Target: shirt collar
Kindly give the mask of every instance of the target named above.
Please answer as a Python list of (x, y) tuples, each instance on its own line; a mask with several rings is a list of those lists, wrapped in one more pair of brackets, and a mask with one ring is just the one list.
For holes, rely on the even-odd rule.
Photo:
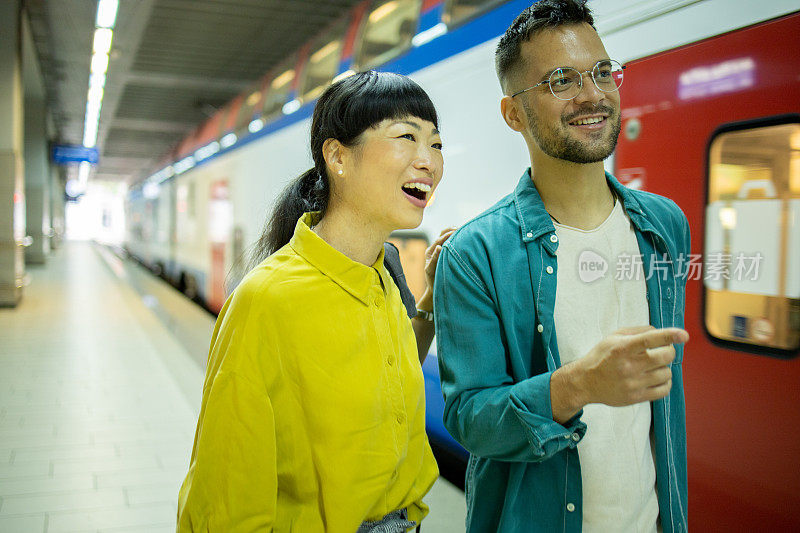
[(386, 288), (389, 275), (383, 264), (384, 258), (384, 250), (382, 246), (378, 258), (370, 267), (349, 258), (334, 248), (310, 229), (320, 220), (320, 212), (310, 212), (304, 214), (297, 222), (293, 236), (289, 243), (292, 249), (312, 265), (342, 288), (365, 304), (369, 303), (369, 289), (378, 282), (379, 276)]
[[(521, 235), (524, 242), (534, 240), (544, 235), (554, 233), (555, 229), (551, 218), (545, 208), (531, 176), (530, 166), (522, 175), (514, 191), (516, 206), (520, 222)], [(606, 172), (605, 176), (609, 185), (621, 200), (628, 216), (639, 231), (655, 231), (645, 216), (638, 201), (630, 190), (619, 183), (610, 173)], [(553, 241), (544, 241), (548, 243)]]

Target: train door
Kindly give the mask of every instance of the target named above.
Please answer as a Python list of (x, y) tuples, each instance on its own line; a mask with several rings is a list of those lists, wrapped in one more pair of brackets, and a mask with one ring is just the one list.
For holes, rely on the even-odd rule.
[(208, 230), (211, 257), (210, 266), (210, 283), (207, 302), (210, 309), (217, 313), (221, 310), (226, 298), (225, 286), (226, 268), (226, 249), (229, 243), (233, 220), (233, 207), (229, 195), (228, 180), (220, 180), (212, 183), (209, 197)]
[(691, 531), (800, 531), (800, 434), (800, 360), (797, 356), (800, 342), (800, 237), (797, 226), (800, 222), (800, 106), (800, 62), (797, 57), (800, 14), (794, 14), (628, 63), (622, 90), (622, 131), (616, 153), (616, 173), (648, 190), (671, 198), (683, 209), (691, 225), (692, 255), (686, 266), (688, 275), (685, 324), (691, 336), (683, 363), (687, 416), (688, 506)]

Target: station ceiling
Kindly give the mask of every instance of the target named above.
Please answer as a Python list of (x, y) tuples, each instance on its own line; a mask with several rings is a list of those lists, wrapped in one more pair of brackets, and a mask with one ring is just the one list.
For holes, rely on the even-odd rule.
[[(92, 178), (135, 183), (155, 170), (158, 163), (179, 141), (218, 109), (361, 0), (121, 0), (115, 25), (97, 143), (101, 159)], [(97, 2), (93, 0), (25, 0), (24, 5), (30, 19), (32, 36), (40, 64), (57, 143), (81, 145), (83, 130)]]

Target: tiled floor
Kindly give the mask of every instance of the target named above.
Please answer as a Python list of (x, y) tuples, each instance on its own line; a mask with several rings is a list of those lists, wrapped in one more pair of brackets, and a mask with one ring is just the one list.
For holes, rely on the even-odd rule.
[[(0, 309), (0, 533), (174, 531), (177, 492), (188, 464), (199, 405), (204, 361), (214, 319), (133, 264), (123, 262), (103, 249), (84, 243), (69, 243), (53, 255), (46, 266), (29, 268), (32, 281), (17, 309)], [(426, 499), (432, 510), (423, 527), (427, 533), (464, 531), (464, 494), (441, 479)]]

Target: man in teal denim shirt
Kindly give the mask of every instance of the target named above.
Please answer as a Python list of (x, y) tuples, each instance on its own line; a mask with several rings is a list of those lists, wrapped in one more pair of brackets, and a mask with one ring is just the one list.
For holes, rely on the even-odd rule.
[[(435, 282), (434, 303), (441, 381), (445, 399), (444, 424), (450, 432), (471, 454), (467, 472), (467, 530), (472, 532), (687, 531), (687, 502), (685, 414), (681, 368), (686, 333), (683, 324), (686, 273), (678, 267), (691, 253), (687, 219), (673, 201), (650, 193), (628, 190), (603, 170), (603, 161), (613, 150), (619, 133), (621, 68), (609, 58), (593, 26), (592, 15), (581, 0), (543, 0), (520, 14), (501, 40), (497, 52), (498, 73), (505, 95), (501, 102), (502, 117), (512, 129), (521, 133), (529, 148), (531, 164), (512, 193), (458, 230), (441, 249)], [(584, 289), (567, 274), (578, 265), (560, 260), (584, 236), (588, 242), (601, 231), (604, 242), (619, 242), (637, 249), (646, 278), (633, 285), (604, 281), (617, 296), (593, 300), (589, 282)], [(623, 465), (622, 480), (633, 479), (641, 489), (641, 500), (631, 499), (613, 474), (598, 480), (586, 472), (602, 472), (606, 455)], [(603, 335), (570, 327), (571, 312), (577, 319), (605, 321), (609, 316), (622, 317), (616, 330), (597, 329)], [(638, 430), (603, 427), (598, 408), (609, 417), (635, 415)], [(630, 470), (622, 443), (630, 440), (646, 452), (630, 459)], [(592, 344), (562, 365), (564, 354), (575, 351), (577, 337)], [(587, 452), (592, 434), (612, 435), (612, 439), (593, 445), (594, 456)], [(631, 310), (639, 308), (640, 323), (625, 324)], [(570, 301), (556, 300), (556, 294), (572, 294)], [(619, 508), (608, 512), (606, 501), (616, 502)]]

